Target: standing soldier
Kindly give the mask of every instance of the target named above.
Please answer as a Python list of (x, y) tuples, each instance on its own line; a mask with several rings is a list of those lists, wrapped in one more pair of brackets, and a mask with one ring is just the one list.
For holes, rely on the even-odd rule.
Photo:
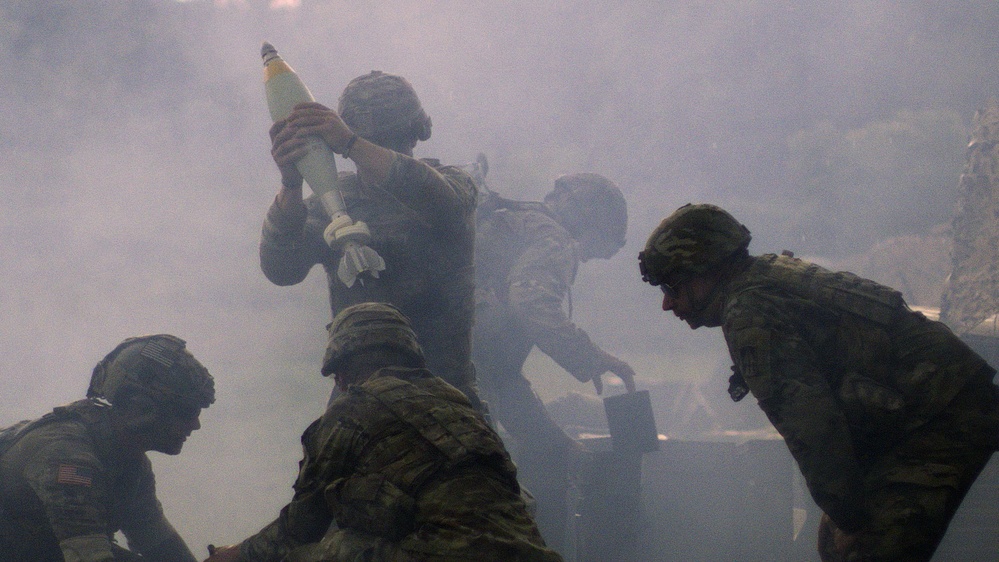
[(787, 255), (749, 256), (750, 232), (727, 212), (713, 205), (685, 205), (664, 220), (652, 234), (639, 258), (643, 279), (663, 291), (662, 307), (695, 328), (721, 326), (735, 367), (728, 391), (736, 402), (750, 392), (784, 439), (800, 468), (814, 501), (825, 512), (819, 530), (819, 551), (824, 561), (929, 561), (963, 497), (999, 444), (999, 403), (992, 368), (943, 325), (909, 309), (898, 291), (845, 272), (835, 273)]
[[(94, 368), (86, 399), (61, 407), (36, 420), (20, 422), (0, 434), (0, 559), (12, 562), (142, 560), (180, 562), (197, 560), (167, 520), (155, 493), (154, 477), (146, 451), (156, 451), (171, 455), (179, 454), (187, 437), (200, 427), (199, 412), (214, 402), (214, 381), (205, 368), (185, 349), (185, 342), (168, 334), (125, 339)], [(116, 544), (113, 537), (120, 530), (128, 541), (129, 551)]]
[(339, 391), (324, 413), (301, 437), (306, 457), (301, 461), (294, 496), (275, 521), (239, 544), (215, 549), (208, 562), (256, 562), (349, 560), (390, 561), (452, 561), (456, 560), (544, 562), (559, 562), (561, 558), (544, 544), (520, 494), (514, 466), (497, 435), (462, 393), (427, 370), (424, 355), (408, 320), (397, 308), (381, 303), (363, 303), (341, 310), (329, 328), (329, 342), (321, 371), (324, 376), (333, 375)]
[[(272, 155), (281, 172), (282, 186), (264, 221), (260, 250), (260, 266), (268, 279), (279, 286), (300, 283), (315, 264), (322, 264), (327, 273), (331, 308), (334, 316), (348, 305), (364, 302), (389, 302), (400, 308), (410, 319), (426, 351), (428, 364), (435, 372), (478, 403), (470, 352), (474, 305), (474, 214), (477, 190), (470, 176), (458, 167), (440, 165), (438, 160), (413, 158), (413, 147), (431, 136), (431, 123), (410, 83), (400, 76), (374, 71), (351, 81), (343, 92), (337, 112), (317, 103), (300, 104), (287, 119), (276, 122), (270, 131), (273, 142)], [(323, 139), (333, 151), (355, 162), (357, 173), (341, 174), (338, 184), (349, 217), (367, 224), (371, 233), (370, 246), (386, 261), (377, 279), (363, 278), (348, 288), (335, 274), (341, 255), (327, 244), (322, 234), (331, 220), (316, 196), (303, 200), (303, 178), (294, 164), (307, 153), (305, 138), (315, 135)]]
[(531, 349), (536, 346), (582, 383), (592, 382), (599, 394), (602, 390), (601, 375), (610, 371), (621, 378), (630, 392), (634, 390), (634, 373), (627, 364), (600, 349), (583, 330), (577, 327), (563, 308), (580, 263), (593, 258), (609, 259), (624, 245), (627, 221), (626, 203), (618, 187), (605, 177), (590, 172), (559, 176), (543, 203), (510, 201), (491, 193), (482, 203), (478, 213), (476, 243), (476, 321), (473, 350), (478, 376), (492, 413), (516, 441), (517, 460), (521, 478), (537, 501), (538, 523), (548, 543), (562, 549), (565, 530), (566, 498), (571, 460), (580, 446), (557, 426), (521, 371)]

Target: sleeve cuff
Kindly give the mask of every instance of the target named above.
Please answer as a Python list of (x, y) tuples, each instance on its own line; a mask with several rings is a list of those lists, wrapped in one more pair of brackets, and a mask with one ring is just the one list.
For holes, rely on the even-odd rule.
[(108, 536), (103, 534), (91, 534), (67, 538), (59, 542), (65, 562), (104, 562), (114, 560), (114, 556)]
[(141, 552), (144, 552), (156, 546), (161, 544), (172, 536), (177, 536), (177, 533), (170, 523), (165, 519), (161, 519), (139, 530), (128, 529), (125, 534), (131, 547), (135, 548)]

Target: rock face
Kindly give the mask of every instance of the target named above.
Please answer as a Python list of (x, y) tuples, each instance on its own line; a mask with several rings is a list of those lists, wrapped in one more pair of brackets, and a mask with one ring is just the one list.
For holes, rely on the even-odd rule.
[(958, 200), (952, 224), (953, 240), (951, 278), (941, 297), (941, 319), (960, 335), (968, 332), (999, 311), (999, 100), (992, 98), (975, 115), (964, 169), (960, 178)]

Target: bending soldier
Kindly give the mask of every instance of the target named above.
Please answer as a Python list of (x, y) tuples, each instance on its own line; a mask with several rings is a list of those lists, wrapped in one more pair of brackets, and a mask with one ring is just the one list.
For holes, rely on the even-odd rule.
[(491, 193), (479, 206), (476, 239), (476, 317), (473, 351), (479, 382), (489, 401), (491, 412), (516, 441), (516, 457), (522, 480), (537, 500), (538, 524), (548, 543), (560, 549), (565, 533), (566, 499), (571, 459), (580, 446), (556, 425), (521, 370), (534, 345), (581, 382), (592, 382), (599, 394), (602, 390), (601, 376), (608, 371), (620, 376), (629, 391), (634, 391), (634, 373), (627, 364), (600, 349), (583, 330), (577, 327), (563, 309), (580, 262), (595, 258), (609, 259), (624, 245), (627, 220), (626, 202), (617, 186), (606, 178), (592, 172), (560, 176), (543, 203), (510, 201)]
[(545, 546), (520, 494), (515, 469), (499, 438), (462, 393), (427, 370), (423, 352), (406, 317), (394, 307), (380, 303), (364, 303), (345, 308), (331, 323), (322, 374), (333, 375), (339, 392), (322, 415), (301, 436), (305, 454), (295, 486), (295, 495), (274, 522), (238, 545), (218, 548), (208, 562), (246, 561), (255, 562), (342, 560), (403, 561), (413, 560), (557, 561), (562, 559)]
[[(0, 558), (11, 562), (145, 560), (172, 562), (197, 560), (167, 520), (155, 493), (154, 477), (146, 451), (156, 451), (171, 455), (179, 454), (187, 437), (200, 427), (199, 412), (214, 402), (214, 381), (205, 368), (185, 349), (185, 342), (168, 334), (125, 339), (94, 368), (86, 399), (63, 406), (37, 420), (20, 422), (0, 434)], [(128, 541), (129, 551), (116, 544), (113, 537), (120, 530)]]
[(999, 409), (993, 369), (945, 326), (909, 309), (899, 292), (846, 272), (835, 273), (787, 255), (749, 256), (750, 232), (727, 212), (712, 205), (684, 205), (655, 228), (639, 258), (643, 280), (663, 289), (662, 307), (694, 328), (721, 326), (735, 366), (728, 391), (736, 402), (750, 392), (785, 440), (802, 473), (812, 497), (824, 513), (819, 532), (819, 548), (823, 561), (929, 561), (962, 499), (995, 450), (999, 439)]
[[(368, 301), (393, 303), (409, 317), (425, 349), (429, 366), (440, 376), (467, 394), (477, 404), (470, 350), (474, 305), (474, 212), (477, 192), (471, 177), (458, 167), (440, 165), (438, 160), (412, 158), (415, 145), (431, 136), (431, 123), (410, 83), (401, 77), (376, 71), (351, 80), (340, 99), (337, 112), (316, 103), (298, 105), (287, 120), (276, 122), (270, 132), (273, 142), (272, 155), (282, 175), (282, 186), (265, 219), (260, 247), (260, 265), (267, 278), (279, 286), (300, 283), (314, 265), (321, 264), (327, 271), (331, 309), (334, 316), (349, 305)], [(322, 234), (331, 220), (315, 195), (303, 200), (303, 180), (294, 163), (305, 155), (305, 137), (318, 135), (336, 152), (356, 163), (357, 173), (342, 173), (338, 185), (349, 217), (367, 224), (371, 232), (370, 246), (384, 259), (386, 268), (377, 279), (365, 278), (347, 288), (336, 276), (339, 253), (326, 244)]]

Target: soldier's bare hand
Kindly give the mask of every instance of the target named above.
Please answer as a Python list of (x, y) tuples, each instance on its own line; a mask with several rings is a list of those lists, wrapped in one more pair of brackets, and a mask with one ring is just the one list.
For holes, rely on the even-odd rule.
[(850, 555), (857, 547), (858, 535), (846, 533), (840, 529), (836, 525), (827, 514), (823, 513), (819, 523), (818, 536), (818, 549), (820, 557), (823, 562), (835, 562), (848, 559)]
[(601, 395), (603, 390), (602, 375), (598, 374), (592, 378), (592, 382), (596, 391), (597, 395)]
[(307, 153), (305, 140), (296, 134), (297, 129), (286, 120), (280, 120), (273, 124), (269, 132), (272, 142), (271, 154), (281, 173), (283, 186), (301, 186), (303, 179), (295, 164)]
[(837, 528), (833, 536), (834, 546), (835, 550), (845, 559), (847, 559), (850, 552), (853, 551), (858, 539), (857, 534), (848, 534)]
[(296, 129), (296, 135), (302, 138), (313, 135), (321, 137), (334, 152), (342, 154), (346, 148), (351, 138), (354, 134), (342, 119), (337, 112), (321, 104), (312, 103), (297, 104), (288, 118), (289, 123)]
[(635, 391), (635, 374), (632, 368), (628, 364), (605, 352), (601, 352), (603, 356), (602, 363), (603, 370), (600, 374), (593, 376), (592, 381), (598, 395), (602, 394), (603, 387), (603, 383), (601, 378), (603, 373), (610, 372), (620, 378), (624, 384), (628, 393)]
[(607, 369), (621, 379), (625, 386), (627, 393), (635, 392), (635, 371), (626, 363), (616, 358), (611, 357), (612, 361)]

